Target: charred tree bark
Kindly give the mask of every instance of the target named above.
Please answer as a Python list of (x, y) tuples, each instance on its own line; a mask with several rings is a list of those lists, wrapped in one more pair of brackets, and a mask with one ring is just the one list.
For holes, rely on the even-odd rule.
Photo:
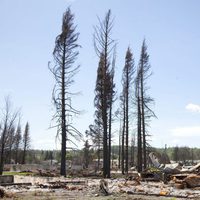
[(121, 167), (121, 119), (120, 121), (120, 125), (119, 138), (119, 145), (118, 158), (118, 169), (122, 168)]
[(108, 166), (109, 164), (108, 169), (109, 169), (108, 172), (108, 177), (110, 177), (111, 163), (111, 131), (112, 117), (112, 103), (110, 104), (109, 117), (109, 130), (108, 141), (109, 139), (108, 144), (108, 150), (109, 148), (108, 152), (109, 150), (108, 159)]
[(141, 93), (141, 114), (142, 128), (142, 132), (143, 148), (143, 167), (145, 170), (147, 166), (147, 162), (146, 153), (147, 155), (146, 148), (146, 136), (145, 121), (145, 116), (144, 101), (144, 89), (143, 82), (144, 84), (143, 75), (144, 77), (143, 72), (143, 61), (141, 64), (141, 80), (140, 78), (141, 82), (140, 84), (141, 86), (141, 91), (140, 89)]
[(126, 100), (125, 105), (126, 103), (125, 109), (125, 113), (126, 117), (125, 115), (126, 121), (125, 119), (126, 125), (126, 147), (125, 162), (126, 163), (125, 168), (126, 173), (128, 174), (129, 156), (128, 147), (129, 149), (129, 80), (130, 82), (129, 77), (129, 70), (127, 67), (126, 74), (126, 81), (127, 79), (126, 83), (125, 96), (125, 102)]
[(137, 134), (137, 145), (138, 143), (137, 148), (137, 164), (138, 172), (141, 172), (142, 170), (142, 143), (141, 128), (141, 114), (140, 101), (139, 92), (139, 88), (136, 89), (138, 89), (137, 104), (137, 129), (138, 127)]
[(60, 174), (64, 176), (66, 176), (66, 143), (67, 137), (66, 120), (66, 107), (65, 109), (66, 101), (66, 91), (65, 86), (66, 88), (65, 81), (65, 74), (66, 74), (65, 70), (65, 66), (66, 60), (65, 62), (66, 49), (66, 45), (65, 40), (66, 42), (66, 36), (64, 36), (63, 52), (62, 61), (62, 70), (61, 75), (62, 73), (62, 78), (61, 95), (61, 104), (62, 102), (61, 109), (61, 119), (62, 117), (61, 125), (62, 129), (61, 138), (62, 138), (61, 145), (61, 163)]
[(125, 168), (124, 164), (125, 154), (124, 141), (125, 143), (125, 113), (126, 115), (125, 110), (125, 103), (123, 99), (123, 119), (122, 134), (122, 151), (121, 162), (122, 174), (124, 174)]

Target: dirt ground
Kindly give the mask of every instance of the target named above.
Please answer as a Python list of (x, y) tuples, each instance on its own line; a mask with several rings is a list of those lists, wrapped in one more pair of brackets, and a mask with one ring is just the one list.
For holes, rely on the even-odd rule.
[(80, 194), (71, 194), (67, 193), (57, 194), (57, 192), (55, 193), (47, 193), (43, 192), (39, 193), (35, 193), (25, 192), (27, 193), (15, 194), (13, 197), (9, 198), (3, 198), (6, 200), (16, 199), (17, 200), (57, 200), (156, 200), (184, 200), (182, 199), (184, 198), (163, 197), (144, 196), (140, 195), (112, 195), (105, 197), (102, 196), (100, 197), (83, 196)]
[[(156, 200), (185, 200), (189, 199), (196, 200), (200, 199), (200, 190), (186, 190), (188, 189), (180, 190), (175, 189), (170, 185), (165, 185), (162, 183), (155, 183), (147, 182), (149, 183), (142, 182), (136, 185), (134, 181), (125, 182), (127, 181), (124, 179), (107, 179), (108, 185), (109, 196), (104, 196), (99, 190), (99, 185), (100, 179), (93, 179), (83, 178), (75, 179), (58, 178), (32, 177), (28, 177), (14, 176), (14, 183), (31, 183), (31, 185), (16, 185), (8, 186), (4, 187), (8, 196), (3, 198), (7, 200), (13, 199), (20, 200), (86, 200)], [(161, 192), (164, 193), (164, 196), (160, 196)], [(54, 184), (49, 184), (53, 182)]]
[[(58, 191), (52, 190), (50, 191), (38, 191), (32, 192), (28, 191), (24, 192), (17, 192), (12, 195), (8, 198), (3, 198), (6, 200), (16, 199), (17, 200), (156, 200), (185, 200), (188, 198), (163, 197), (152, 196), (144, 195), (138, 195), (118, 194), (114, 194), (107, 196), (97, 196), (97, 197), (91, 194), (86, 193), (88, 192), (73, 191), (57, 190)], [(194, 198), (196, 199), (200, 199), (200, 198)]]

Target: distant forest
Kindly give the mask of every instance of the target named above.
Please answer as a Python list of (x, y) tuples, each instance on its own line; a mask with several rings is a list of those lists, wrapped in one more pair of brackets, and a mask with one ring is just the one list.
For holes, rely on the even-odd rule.
[[(194, 164), (200, 160), (200, 148), (179, 147), (159, 148), (154, 148), (152, 147), (151, 151), (156, 152), (158, 157), (161, 161), (163, 163), (168, 162), (168, 158), (171, 161), (178, 162), (184, 164)], [(61, 152), (57, 150), (28, 150), (27, 152), (26, 163), (29, 164), (41, 164), (45, 162), (45, 161), (49, 161), (48, 164), (51, 164), (60, 163), (61, 159)], [(91, 147), (88, 149), (84, 148), (80, 150), (71, 150), (67, 151), (66, 156), (67, 161), (71, 160), (73, 164), (74, 163), (77, 163), (77, 159), (79, 161), (78, 163), (88, 164), (88, 165), (92, 163), (93, 161), (98, 159), (96, 151)], [(118, 162), (119, 154), (119, 146), (112, 146), (112, 159), (110, 160), (114, 160)], [(15, 159), (12, 158), (10, 162), (9, 157), (7, 155), (6, 164), (13, 163), (15, 163)], [(134, 167), (136, 164), (136, 160), (132, 162), (134, 162)], [(135, 159), (136, 157), (136, 152), (135, 154)], [(18, 163), (21, 164), (21, 162)], [(14, 156), (14, 151), (13, 154)]]

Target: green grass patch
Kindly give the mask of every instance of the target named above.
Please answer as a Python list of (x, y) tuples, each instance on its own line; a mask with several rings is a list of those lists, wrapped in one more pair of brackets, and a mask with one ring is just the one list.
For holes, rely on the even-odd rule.
[(16, 175), (27, 176), (31, 176), (35, 174), (31, 172), (3, 172), (3, 175)]

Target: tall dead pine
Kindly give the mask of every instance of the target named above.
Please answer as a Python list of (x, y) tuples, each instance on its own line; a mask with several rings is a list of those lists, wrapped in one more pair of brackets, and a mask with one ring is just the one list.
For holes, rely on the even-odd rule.
[(95, 89), (96, 95), (99, 98), (97, 110), (99, 108), (102, 121), (103, 133), (103, 173), (104, 177), (110, 177), (110, 161), (111, 147), (110, 136), (109, 136), (111, 128), (111, 122), (110, 118), (111, 116), (110, 111), (112, 111), (113, 93), (113, 87), (112, 70), (111, 63), (113, 54), (112, 52), (114, 49), (115, 44), (113, 39), (111, 39), (111, 33), (113, 25), (113, 21), (111, 18), (111, 11), (109, 10), (106, 14), (105, 18), (102, 22), (99, 18), (99, 25), (95, 26), (94, 39), (94, 45), (96, 53), (99, 58), (99, 67), (97, 77), (97, 82), (101, 83), (101, 88)]
[(76, 26), (74, 26), (74, 16), (71, 11), (69, 7), (63, 15), (62, 26), (61, 32), (56, 38), (54, 51), (53, 53), (55, 64), (53, 67), (49, 67), (54, 76), (55, 80), (55, 85), (53, 91), (53, 102), (55, 106), (56, 110), (55, 114), (53, 118), (56, 122), (57, 132), (57, 136), (61, 136), (61, 167), (60, 174), (66, 176), (66, 155), (67, 141), (74, 143), (73, 140), (75, 137), (75, 140), (80, 139), (81, 134), (70, 122), (71, 117), (75, 114), (79, 114), (79, 112), (75, 109), (72, 106), (71, 96), (74, 94), (70, 91), (70, 87), (74, 81), (73, 78), (77, 72), (80, 66), (75, 65), (75, 62), (79, 53), (78, 48), (80, 47), (77, 43), (79, 35), (76, 31)]

